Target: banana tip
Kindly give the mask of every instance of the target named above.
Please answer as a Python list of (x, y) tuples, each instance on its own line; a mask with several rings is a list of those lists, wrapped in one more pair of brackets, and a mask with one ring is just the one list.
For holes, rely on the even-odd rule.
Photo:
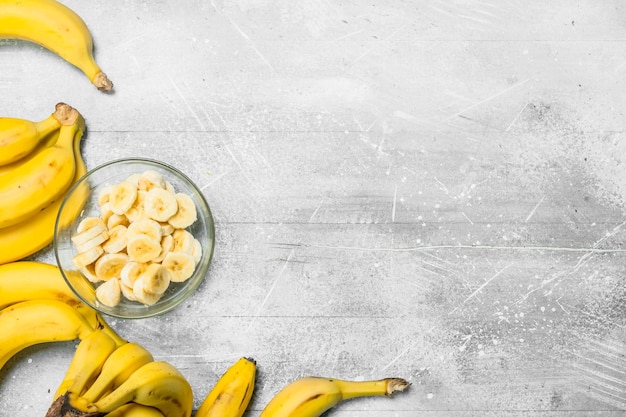
[(102, 72), (99, 72), (94, 78), (93, 83), (97, 88), (99, 90), (104, 92), (108, 92), (112, 90), (113, 88), (113, 84), (111, 80)]
[(401, 392), (407, 389), (411, 384), (407, 380), (400, 378), (393, 378), (389, 380), (387, 391), (387, 396), (391, 396), (395, 393), (397, 392)]

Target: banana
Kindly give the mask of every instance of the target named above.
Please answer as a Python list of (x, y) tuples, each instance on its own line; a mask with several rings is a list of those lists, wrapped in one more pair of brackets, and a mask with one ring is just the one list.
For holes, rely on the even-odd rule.
[(48, 299), (34, 299), (13, 304), (0, 311), (0, 370), (7, 361), (17, 353), (27, 347), (37, 344), (58, 341), (67, 341), (77, 339), (83, 339), (95, 330), (76, 309), (61, 301)]
[[(54, 227), (59, 209), (63, 201), (59, 197), (56, 201), (26, 221), (0, 229), (0, 264), (22, 259), (44, 248), (52, 242), (54, 233)], [(72, 126), (62, 126), (59, 130), (67, 130), (72, 132), (74, 139), (74, 150), (75, 160), (70, 163), (76, 166), (72, 184), (78, 181), (87, 171), (84, 161), (80, 152), (80, 140), (85, 130), (84, 119), (79, 115)], [(74, 218), (82, 209), (82, 205), (76, 204), (70, 208), (74, 211), (68, 214), (67, 218)], [(86, 196), (88, 191), (87, 184), (78, 191)], [(80, 197), (78, 193), (77, 198), (80, 202)]]
[(19, 261), (0, 265), (0, 310), (20, 302), (32, 300), (54, 300), (62, 302), (72, 307), (84, 317), (94, 329), (101, 329), (119, 345), (126, 343), (106, 322), (99, 313), (77, 298), (67, 285), (57, 266), (34, 261)]
[(93, 55), (93, 40), (89, 29), (78, 14), (66, 6), (54, 0), (1, 0), (0, 5), (0, 39), (19, 39), (29, 41), (40, 45), (55, 53), (68, 62), (80, 69), (100, 91), (110, 91), (114, 85), (102, 71), (96, 62)]
[(152, 261), (155, 262), (162, 262), (165, 258), (166, 255), (171, 252), (174, 246), (174, 240), (171, 234), (166, 234), (161, 238), (161, 242), (160, 243), (161, 249), (160, 254)]
[(259, 417), (317, 417), (346, 399), (368, 396), (384, 396), (391, 397), (395, 392), (404, 390), (411, 384), (402, 378), (388, 378), (380, 380), (364, 381), (351, 381), (317, 377), (303, 377), (292, 382), (286, 386), (275, 395), (262, 411)]
[(115, 307), (120, 303), (121, 299), (121, 284), (119, 278), (113, 278), (103, 283), (97, 287), (95, 293), (97, 301), (102, 304), (109, 307)]
[(152, 261), (160, 255), (161, 249), (160, 239), (158, 240), (144, 234), (136, 234), (128, 238), (127, 245), (127, 252), (129, 257), (132, 261), (145, 263)]
[(252, 396), (255, 384), (256, 370), (256, 362), (250, 358), (241, 358), (230, 367), (220, 378), (216, 384), (206, 397), (196, 412), (194, 417), (242, 417), (248, 406)]
[(139, 344), (134, 342), (129, 342), (118, 347), (104, 362), (100, 373), (91, 386), (80, 396), (82, 401), (88, 404), (96, 401), (108, 393), (114, 390), (130, 377), (136, 370), (155, 359), (149, 351)]
[(56, 391), (53, 398), (55, 399), (68, 392), (80, 395), (91, 385), (101, 371), (104, 362), (117, 347), (116, 342), (102, 330), (96, 330), (79, 342), (75, 352), (63, 379)]
[(122, 182), (114, 185), (109, 193), (109, 201), (110, 207), (113, 213), (121, 215), (127, 212), (133, 205), (137, 197), (137, 188), (131, 183), (127, 181)]
[(159, 173), (155, 171), (151, 170), (146, 170), (140, 174), (137, 178), (137, 189), (145, 191), (149, 191), (154, 188), (166, 188), (166, 181), (163, 176)]
[(162, 261), (162, 265), (170, 272), (171, 280), (173, 282), (184, 282), (192, 276), (195, 270), (196, 264), (194, 256), (190, 253), (173, 251), (175, 252), (169, 252)]
[(164, 417), (164, 414), (155, 408), (135, 403), (126, 403), (113, 411), (103, 416), (106, 417)]
[(108, 230), (109, 236), (107, 241), (103, 244), (103, 248), (104, 252), (111, 254), (115, 254), (121, 252), (126, 248), (127, 244), (127, 227), (123, 224), (118, 224)]
[(73, 180), (76, 171), (75, 156), (75, 143), (76, 121), (80, 116), (76, 110), (72, 109), (72, 115), (67, 125), (60, 126), (59, 137), (54, 145), (47, 147), (0, 177), (0, 228), (15, 225), (26, 220), (50, 205), (67, 191)]
[(95, 263), (95, 271), (96, 275), (100, 280), (107, 281), (116, 278), (120, 278), (122, 269), (130, 260), (128, 255), (124, 253), (115, 253), (113, 254), (103, 254)]
[(174, 215), (167, 220), (174, 228), (183, 229), (193, 224), (197, 219), (197, 212), (195, 204), (189, 195), (182, 193), (176, 193), (175, 196), (177, 211)]
[(43, 120), (35, 122), (29, 120), (17, 118), (0, 118), (0, 166), (11, 164), (24, 158), (49, 139), (50, 135), (59, 129), (62, 124), (69, 124), (67, 119), (71, 112), (71, 107), (64, 103), (58, 103), (53, 113)]
[(193, 393), (190, 384), (179, 370), (167, 362), (161, 361), (152, 361), (144, 365), (131, 374), (128, 379), (108, 394), (87, 406), (85, 411), (89, 412), (108, 413), (127, 403), (132, 402), (156, 408), (167, 417), (190, 417), (193, 406)]
[(160, 224), (156, 221), (149, 219), (142, 219), (137, 221), (132, 222), (128, 227), (128, 237), (129, 239), (134, 236), (139, 234), (147, 236), (153, 240), (160, 242), (162, 235), (162, 229)]
[(169, 270), (160, 264), (156, 263), (151, 263), (146, 268), (144, 272), (139, 277), (137, 281), (136, 279), (134, 286), (140, 280), (143, 291), (152, 294), (163, 294), (168, 287), (171, 280)]
[(159, 222), (165, 222), (172, 218), (179, 210), (176, 195), (163, 188), (152, 188), (147, 192), (144, 205), (146, 214), (151, 218)]

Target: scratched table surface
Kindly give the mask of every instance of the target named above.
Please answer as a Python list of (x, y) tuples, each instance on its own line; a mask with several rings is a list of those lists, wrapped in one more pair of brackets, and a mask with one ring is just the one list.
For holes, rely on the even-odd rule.
[[(243, 355), (258, 361), (257, 387), (246, 417), (256, 417), (275, 392), (299, 376), (318, 375), (357, 380), (399, 376), (411, 381), (411, 389), (392, 398), (364, 398), (344, 402), (327, 415), (340, 417), (583, 416), (618, 417), (626, 414), (626, 140), (623, 133), (626, 109), (626, 5), (620, 1), (320, 1), (128, 1), (119, 2), (66, 0), (92, 29), (96, 60), (116, 85), (112, 94), (99, 93), (80, 72), (43, 48), (18, 41), (0, 41), (0, 115), (42, 120), (59, 100), (78, 108), (88, 123), (81, 148), (89, 168), (123, 157), (144, 156), (170, 163), (188, 174), (204, 192), (217, 223), (214, 261), (199, 291), (176, 310), (159, 317), (135, 321), (106, 318), (122, 336), (145, 345), (156, 358), (175, 364), (193, 385), (196, 409), (222, 372)], [(75, 349), (75, 341), (31, 347), (17, 355), (0, 373), (0, 415), (14, 417), (44, 415)], [(50, 246), (30, 258), (55, 263)]]

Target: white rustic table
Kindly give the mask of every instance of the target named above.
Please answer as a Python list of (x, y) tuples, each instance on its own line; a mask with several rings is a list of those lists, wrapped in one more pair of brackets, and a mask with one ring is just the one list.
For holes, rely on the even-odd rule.
[[(352, 1), (103, 1), (66, 1), (88, 24), (94, 36), (96, 59), (115, 84), (114, 94), (99, 93), (80, 72), (46, 50), (24, 42), (0, 41), (0, 115), (39, 120), (61, 100), (79, 109), (88, 123), (82, 147), (89, 169), (121, 157), (144, 156), (167, 162), (186, 172), (203, 190), (216, 219), (216, 249), (211, 269), (199, 291), (178, 309), (160, 317), (137, 321), (107, 320), (123, 337), (145, 344), (156, 357), (177, 365), (194, 386), (196, 408), (223, 371), (241, 356), (253, 356), (259, 365), (258, 385), (246, 417), (255, 417), (278, 389), (297, 377), (312, 374), (352, 379), (400, 376), (413, 382), (409, 390), (394, 397), (347, 401), (328, 414), (336, 417), (623, 416), (626, 412), (626, 216), (626, 141), (624, 130), (626, 107), (626, 5), (620, 1)], [(0, 373), (0, 416), (43, 416), (76, 346), (75, 342), (31, 347), (11, 360)], [(54, 263), (49, 247), (31, 258)]]

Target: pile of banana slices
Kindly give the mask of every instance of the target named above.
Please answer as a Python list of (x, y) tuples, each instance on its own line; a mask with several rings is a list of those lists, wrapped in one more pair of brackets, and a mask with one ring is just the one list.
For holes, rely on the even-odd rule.
[(87, 217), (80, 221), (75, 234), (71, 238), (77, 252), (73, 259), (75, 267), (93, 283), (99, 283), (96, 292), (97, 301), (111, 308), (118, 305), (123, 297), (150, 306), (159, 300), (172, 282), (184, 282), (192, 276), (202, 256), (202, 244), (186, 229), (197, 220), (197, 211), (193, 199), (187, 194), (177, 191), (163, 175), (153, 170), (147, 170), (129, 176), (123, 181), (105, 186), (98, 195), (99, 216)]

